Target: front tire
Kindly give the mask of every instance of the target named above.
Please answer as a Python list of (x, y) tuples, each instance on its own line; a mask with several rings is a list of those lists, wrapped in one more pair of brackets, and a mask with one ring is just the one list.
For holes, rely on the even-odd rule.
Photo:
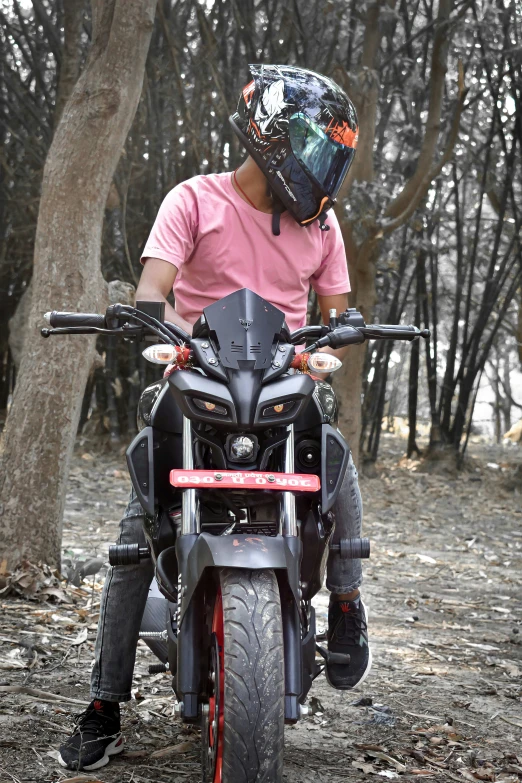
[[(215, 603), (213, 629), (220, 650), (219, 659), (219, 676), (213, 675), (218, 696), (213, 703), (219, 711), (213, 723), (218, 731), (210, 731), (210, 743), (217, 743), (209, 754), (209, 735), (204, 725), (203, 747), (204, 757), (216, 758), (216, 763), (204, 771), (204, 779), (210, 783), (281, 783), (283, 770), (284, 723), (284, 654), (280, 598), (277, 580), (272, 570), (220, 569), (219, 574), (221, 593)], [(220, 620), (222, 616), (222, 630), (220, 635)]]

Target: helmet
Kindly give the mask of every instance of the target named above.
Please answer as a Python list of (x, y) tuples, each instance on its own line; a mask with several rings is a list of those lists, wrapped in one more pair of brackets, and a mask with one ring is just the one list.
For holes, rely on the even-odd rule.
[(325, 223), (326, 212), (333, 204), (353, 160), (358, 137), (358, 122), (354, 106), (342, 89), (329, 78), (305, 69), (283, 65), (248, 65), (253, 79), (245, 86), (239, 99), (237, 110), (230, 118), (231, 125), (245, 148), (263, 172), (273, 193), (301, 226), (307, 226), (318, 218), (322, 230), (329, 230)]

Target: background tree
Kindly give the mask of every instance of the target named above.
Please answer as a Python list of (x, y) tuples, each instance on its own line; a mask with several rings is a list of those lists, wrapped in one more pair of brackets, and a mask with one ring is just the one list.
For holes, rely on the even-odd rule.
[(28, 329), (12, 405), (8, 416), (2, 444), (0, 524), (4, 556), (9, 567), (25, 557), (60, 564), (61, 523), (69, 465), (87, 376), (94, 357), (94, 340), (87, 338), (43, 342), (38, 335), (44, 310), (52, 309), (94, 312), (102, 308), (104, 288), (99, 264), (104, 208), (113, 175), (140, 96), (146, 56), (152, 31), (155, 0), (98, 0), (92, 3), (93, 33), (87, 64), (66, 104), (46, 160), (38, 217)]

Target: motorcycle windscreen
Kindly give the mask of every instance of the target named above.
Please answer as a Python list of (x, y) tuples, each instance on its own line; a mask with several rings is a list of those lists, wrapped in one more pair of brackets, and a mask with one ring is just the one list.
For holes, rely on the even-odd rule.
[[(279, 335), (285, 326), (285, 314), (249, 289), (241, 289), (205, 308), (204, 313), (211, 335), (217, 341), (220, 359), (223, 366), (232, 369), (240, 369), (239, 361), (254, 361), (253, 369), (262, 370), (270, 367), (274, 342), (279, 339)], [(247, 258), (244, 263), (250, 263)]]

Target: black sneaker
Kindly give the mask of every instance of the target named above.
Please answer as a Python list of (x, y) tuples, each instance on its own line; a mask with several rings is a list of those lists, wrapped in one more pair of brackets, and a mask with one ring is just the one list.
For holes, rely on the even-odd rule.
[(120, 753), (124, 748), (124, 742), (121, 732), (119, 703), (94, 700), (83, 713), (77, 716), (74, 730), (71, 736), (59, 749), (60, 756), (59, 762), (62, 766), (74, 771), (83, 770), (89, 771), (98, 769), (109, 763), (110, 756)]
[(350, 654), (350, 664), (329, 664), (326, 668), (326, 676), (328, 681), (334, 688), (345, 690), (354, 688), (365, 680), (371, 670), (372, 658), (368, 642), (367, 623), (367, 612), (361, 598), (359, 597), (353, 601), (331, 600), (328, 621), (328, 651), (337, 653)]

